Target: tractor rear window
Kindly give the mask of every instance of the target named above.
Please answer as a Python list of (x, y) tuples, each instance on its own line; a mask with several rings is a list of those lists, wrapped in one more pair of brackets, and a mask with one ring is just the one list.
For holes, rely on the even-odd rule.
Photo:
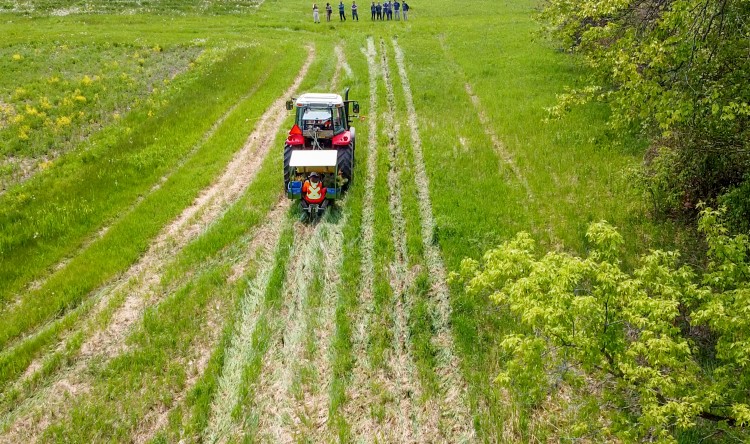
[(331, 114), (330, 109), (321, 109), (309, 108), (304, 111), (303, 117), (303, 121), (309, 121), (314, 120), (323, 121), (331, 119)]

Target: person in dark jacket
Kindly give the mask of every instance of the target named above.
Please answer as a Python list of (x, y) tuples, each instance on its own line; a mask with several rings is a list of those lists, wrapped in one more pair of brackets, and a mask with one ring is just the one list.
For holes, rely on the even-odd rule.
[(355, 1), (352, 1), (352, 7), (351, 5), (352, 13), (352, 19), (358, 21), (358, 6), (357, 6)]
[(343, 0), (341, 0), (339, 6), (338, 5), (340, 16), (340, 21), (346, 21), (345, 8), (345, 4), (344, 6)]
[(402, 6), (403, 12), (403, 17), (405, 21), (408, 20), (407, 14), (410, 9), (410, 7), (406, 1), (404, 1)]
[(378, 20), (382, 20), (382, 6), (379, 1), (376, 6), (376, 16)]
[(401, 4), (397, 1), (399, 0), (395, 0), (393, 3), (393, 7), (395, 14), (395, 20), (400, 20), (400, 8)]
[(374, 1), (373, 0), (371, 7), (371, 19), (374, 20), (376, 19), (376, 6)]

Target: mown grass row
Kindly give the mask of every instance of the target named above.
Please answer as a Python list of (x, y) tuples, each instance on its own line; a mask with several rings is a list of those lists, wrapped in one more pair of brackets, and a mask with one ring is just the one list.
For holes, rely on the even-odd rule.
[[(4, 343), (25, 331), (54, 316), (74, 308), (87, 297), (88, 293), (134, 261), (147, 248), (148, 244), (165, 223), (173, 218), (194, 199), (199, 190), (208, 185), (214, 176), (219, 173), (234, 152), (245, 140), (249, 127), (245, 122), (262, 113), (266, 105), (275, 99), (284, 82), (289, 82), (295, 63), (291, 58), (282, 62), (280, 67), (288, 74), (276, 76), (251, 99), (244, 102), (181, 169), (171, 176), (158, 191), (151, 194), (137, 207), (111, 227), (107, 234), (74, 259), (60, 272), (52, 276), (41, 289), (26, 294), (22, 302), (2, 316), (3, 322), (0, 337)], [(3, 356), (1, 371), (2, 381), (6, 381), (25, 367), (38, 349), (47, 341), (39, 340), (35, 346), (18, 354), (14, 353)]]
[[(356, 122), (357, 146), (355, 152), (355, 166), (353, 183), (349, 190), (346, 205), (342, 210), (346, 215), (347, 222), (343, 229), (342, 267), (339, 271), (341, 280), (336, 293), (336, 305), (334, 317), (335, 328), (331, 340), (331, 385), (329, 391), (329, 425), (340, 442), (347, 442), (351, 440), (351, 425), (343, 409), (347, 402), (347, 389), (350, 385), (355, 361), (353, 346), (357, 317), (361, 316), (360, 309), (360, 302), (362, 270), (362, 219), (365, 179), (368, 173), (366, 169), (368, 153), (375, 148), (368, 146), (369, 131), (367, 121)], [(360, 101), (362, 115), (368, 116), (372, 111), (369, 103), (368, 78), (367, 65), (360, 51), (364, 45), (360, 38), (350, 38), (343, 44), (344, 52), (348, 55), (347, 60), (354, 73), (354, 77), (349, 84), (351, 87), (350, 98)]]

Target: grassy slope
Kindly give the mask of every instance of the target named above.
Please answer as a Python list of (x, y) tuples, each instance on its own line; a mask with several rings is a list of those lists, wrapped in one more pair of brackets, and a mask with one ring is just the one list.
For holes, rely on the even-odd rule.
[[(410, 23), (370, 23), (365, 13), (361, 23), (312, 25), (306, 2), (269, 1), (255, 16), (234, 18), (85, 17), (88, 32), (103, 40), (129, 40), (132, 35), (112, 25), (121, 21), (142, 30), (145, 43), (177, 43), (200, 37), (215, 40), (255, 39), (261, 33), (275, 32), (294, 43), (315, 39), (330, 45), (335, 38), (346, 38), (350, 62), (360, 77), (367, 71), (360, 51), (367, 33), (388, 39), (397, 34), (406, 55), (423, 142), (440, 242), (449, 271), (465, 256), (476, 257), (485, 249), (521, 230), (529, 230), (544, 246), (581, 251), (586, 248), (582, 233), (587, 222), (605, 217), (624, 229), (633, 252), (651, 245), (670, 230), (649, 225), (637, 216), (638, 200), (616, 181), (618, 169), (639, 161), (641, 148), (636, 141), (621, 138), (604, 130), (605, 110), (595, 106), (580, 110), (562, 121), (543, 125), (544, 107), (554, 103), (554, 94), (580, 76), (567, 57), (533, 39), (532, 2), (497, 2), (482, 0), (457, 7), (446, 0), (415, 4)], [(476, 423), (481, 438), (494, 440), (503, 435), (503, 423), (513, 415), (491, 383), (499, 361), (496, 342), (500, 333), (513, 329), (487, 301), (469, 299), (454, 291), (454, 330), (470, 388)], [(348, 311), (356, 309), (359, 280), (358, 214), (363, 194), (355, 192), (350, 197), (351, 223), (345, 234), (346, 267), (338, 303), (334, 355), (333, 411), (345, 401), (343, 389), (351, 369), (351, 326)], [(465, 90), (464, 83), (471, 83), (496, 131), (519, 166), (536, 198), (531, 201), (511, 170), (500, 163)], [(410, 322), (421, 377), (428, 382), (432, 366), (423, 286), (417, 285), (414, 310)], [(198, 430), (205, 417), (212, 376), (221, 366), (212, 364), (206, 379), (191, 396)], [(420, 261), (422, 252), (414, 229), (418, 224), (413, 199), (405, 197), (411, 263)], [(220, 268), (199, 277), (188, 293), (198, 308), (204, 305), (200, 289), (222, 287), (214, 280)], [(388, 216), (379, 210), (377, 246), (383, 257), (391, 251)], [(48, 38), (24, 19), (9, 26), (14, 38)], [(388, 342), (388, 330), (375, 328), (370, 350), (376, 363)], [(89, 436), (105, 423), (85, 425), (85, 413), (93, 410), (81, 403), (75, 413), (83, 435)], [(49, 34), (64, 34), (75, 28), (76, 18), (51, 20), (61, 24)], [(191, 266), (199, 264), (212, 248), (182, 258)], [(338, 416), (334, 423), (341, 437), (349, 434), (345, 418)], [(361, 79), (357, 97), (365, 108), (366, 79)], [(387, 279), (381, 275), (377, 292), (387, 293)], [(155, 380), (145, 383), (154, 390), (169, 391)], [(237, 223), (222, 244), (240, 235)], [(167, 304), (163, 318), (166, 322), (175, 306)], [(60, 425), (50, 433), (66, 432), (72, 425)], [(382, 186), (377, 191), (380, 207), (385, 207)], [(358, 153), (358, 166), (365, 166), (362, 150)], [(148, 353), (149, 342), (137, 339)], [(405, 181), (405, 195), (414, 194)], [(381, 89), (381, 110), (385, 105), (385, 95)], [(186, 324), (179, 328), (187, 331), (196, 325)], [(284, 32), (291, 29), (305, 32), (296, 34)], [(131, 389), (121, 385), (117, 390), (126, 392)], [(97, 390), (107, 391), (107, 382)], [(221, 360), (221, 348), (214, 359)], [(169, 32), (162, 31), (168, 20)]]

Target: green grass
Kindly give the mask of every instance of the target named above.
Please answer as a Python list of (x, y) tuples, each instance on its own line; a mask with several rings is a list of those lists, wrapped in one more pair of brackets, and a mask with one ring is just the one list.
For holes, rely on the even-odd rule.
[[(22, 188), (8, 193), (0, 198), (3, 205), (0, 214), (0, 253), (2, 260), (0, 267), (0, 298), (7, 300), (32, 280), (39, 277), (58, 260), (74, 251), (106, 221), (112, 221), (139, 197), (149, 194), (149, 190), (163, 175), (171, 173), (181, 159), (194, 149), (203, 135), (228, 107), (253, 87), (247, 83), (247, 72), (253, 72), (256, 79), (265, 74), (264, 63), (258, 63), (258, 58), (270, 62), (272, 53), (254, 50), (237, 50), (222, 62), (211, 67), (205, 76), (179, 86), (180, 93), (156, 116), (150, 120), (145, 110), (138, 110), (128, 116), (123, 123), (114, 127), (85, 150), (63, 158), (55, 166), (36, 176)], [(217, 82), (226, 86), (221, 93), (207, 100), (202, 92), (212, 89)]]
[(0, 99), (4, 105), (0, 113), (0, 182), (3, 188), (8, 188), (24, 176), (23, 168), (49, 168), (51, 160), (79, 146), (100, 129), (121, 118), (129, 108), (143, 106), (153, 109), (160, 107), (163, 100), (168, 100), (171, 78), (185, 72), (202, 49), (194, 45), (179, 45), (164, 49), (157, 45), (150, 47), (104, 43), (86, 44), (62, 44), (53, 45), (30, 42), (0, 47)]
[[(646, 220), (641, 200), (620, 178), (621, 169), (641, 162), (643, 142), (606, 129), (607, 107), (595, 104), (576, 110), (562, 120), (545, 123), (545, 108), (555, 104), (555, 94), (585, 75), (570, 59), (538, 38), (532, 16), (535, 2), (479, 0), (458, 6), (446, 0), (416, 5), (409, 23), (371, 23), (364, 12), (360, 23), (312, 25), (307, 2), (268, 0), (256, 11), (247, 0), (235, 6), (213, 2), (203, 11), (195, 1), (153, 1), (132, 15), (118, 15), (109, 2), (93, 1), (81, 16), (43, 17), (50, 10), (77, 6), (77, 2), (36, 1), (28, 17), (15, 15), (3, 25), (5, 42), (0, 49), (0, 100), (10, 103), (16, 87), (12, 69), (40, 66), (48, 53), (65, 72), (68, 85), (50, 86), (28, 69), (19, 83), (34, 85), (31, 96), (12, 102), (25, 112), (25, 100), (38, 108), (40, 97), (70, 96), (85, 75), (116, 59), (140, 82), (133, 92), (93, 103), (90, 116), (97, 116), (83, 144), (69, 140), (66, 154), (25, 183), (0, 197), (0, 347), (0, 382), (13, 381), (34, 356), (42, 356), (66, 331), (75, 335), (93, 301), (89, 293), (136, 260), (156, 234), (214, 177), (252, 127), (242, 120), (256, 117), (286, 86), (302, 62), (306, 42), (316, 41), (319, 62), (311, 70), (302, 90), (325, 90), (333, 73), (333, 45), (342, 41), (354, 75), (352, 94), (368, 115), (367, 63), (360, 51), (369, 36), (385, 39), (401, 129), (398, 151), (409, 270), (415, 272), (408, 326), (415, 365), (425, 396), (440, 396), (436, 372), (438, 355), (433, 339), (434, 314), (426, 272), (411, 143), (403, 97), (390, 42), (395, 36), (405, 52), (417, 113), (439, 243), (449, 272), (465, 257), (473, 257), (524, 229), (545, 249), (585, 252), (585, 225), (606, 218), (625, 234), (629, 256), (650, 247), (681, 245), (683, 232), (673, 225)], [(175, 407), (156, 442), (173, 442), (185, 437), (197, 440), (206, 428), (244, 284), (230, 287), (224, 281), (228, 266), (278, 197), (278, 152), (273, 150), (248, 193), (170, 263), (161, 285), (178, 290), (153, 309), (130, 341), (131, 350), (121, 358), (94, 369), (92, 393), (74, 402), (71, 410), (47, 432), (46, 438), (129, 440), (138, 421), (155, 405)], [(516, 327), (495, 304), (454, 287), (452, 327), (479, 441), (493, 442), (512, 435), (516, 440), (555, 439), (562, 433), (506, 399), (492, 382), (502, 365), (498, 342)], [(367, 121), (358, 123), (359, 144), (355, 182), (343, 209), (346, 214), (341, 282), (336, 297), (335, 328), (331, 345), (330, 428), (343, 443), (354, 438), (346, 413), (347, 391), (355, 365), (353, 334), (361, 313), (362, 211), (365, 179)], [(367, 328), (367, 357), (373, 368), (382, 368), (393, 341), (391, 274), (394, 251), (386, 182), (388, 167), (386, 130), (382, 124), (387, 103), (383, 81), (379, 81), (378, 180), (375, 189), (375, 311)], [(260, 318), (253, 337), (254, 356), (245, 364), (242, 400), (234, 415), (251, 439), (258, 436), (254, 390), (274, 331), (294, 236), (287, 220)], [(170, 397), (185, 390), (186, 375), (180, 363), (201, 333), (209, 294), (217, 294), (225, 308), (220, 339), (204, 374), (182, 403)], [(531, 200), (513, 170), (501, 162), (466, 91), (467, 82), (477, 94), (492, 128), (512, 156), (534, 196)], [(162, 75), (167, 55), (184, 62), (197, 48), (206, 48), (205, 58), (158, 93), (146, 95), (145, 85)], [(269, 76), (251, 101), (237, 109), (214, 137), (188, 156), (213, 122), (265, 75)], [(77, 350), (49, 356), (39, 385), (76, 355)], [(11, 152), (45, 153), (45, 140), (56, 137), (41, 130), (37, 145), (3, 145)], [(382, 419), (391, 394), (373, 398), (371, 416)], [(104, 118), (137, 97), (141, 102), (118, 120)], [(139, 73), (137, 59), (127, 58), (159, 44)], [(106, 224), (113, 224), (105, 236), (85, 249), (80, 248)], [(26, 285), (41, 277), (50, 277), (43, 289), (25, 293)], [(72, 258), (66, 268), (50, 276), (50, 268), (65, 257)], [(148, 191), (166, 173), (171, 177), (155, 194)], [(24, 399), (35, 388), (29, 385), (16, 399)], [(131, 2), (120, 2), (120, 11), (132, 8)], [(247, 277), (252, 278), (259, 264), (253, 263)], [(319, 279), (312, 281), (313, 294), (319, 287)], [(35, 338), (18, 339), (37, 331)], [(70, 52), (57, 51), (62, 43)]]
[[(107, 234), (75, 258), (60, 272), (54, 275), (38, 290), (27, 294), (16, 307), (2, 314), (3, 323), (0, 332), (0, 342), (6, 344), (15, 337), (40, 323), (73, 309), (85, 299), (90, 291), (130, 264), (144, 252), (150, 241), (168, 220), (173, 218), (193, 200), (199, 190), (208, 185), (214, 176), (219, 173), (237, 147), (246, 141), (247, 129), (242, 124), (251, 116), (257, 116), (275, 96), (282, 85), (290, 80), (288, 75), (277, 77), (251, 100), (245, 101), (211, 138), (157, 191), (147, 196), (141, 204), (111, 227)], [(0, 368), (0, 382), (8, 381), (25, 367), (38, 349), (38, 345), (22, 352), (3, 356)], [(43, 300), (39, 295), (48, 295)], [(95, 268), (89, 264), (99, 264)]]

